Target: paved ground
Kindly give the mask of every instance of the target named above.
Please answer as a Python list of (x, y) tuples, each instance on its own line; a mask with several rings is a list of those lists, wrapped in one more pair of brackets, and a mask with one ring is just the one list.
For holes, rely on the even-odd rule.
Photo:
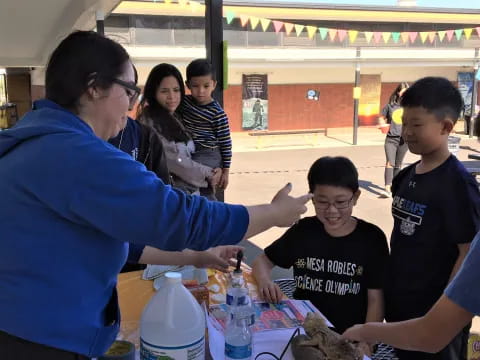
[[(379, 192), (383, 186), (383, 177), (385, 160), (383, 146), (384, 136), (377, 128), (360, 128), (358, 136), (358, 145), (352, 146), (352, 129), (329, 129), (328, 136), (311, 136), (295, 135), (265, 136), (260, 148), (257, 148), (257, 139), (244, 133), (232, 135), (234, 147), (234, 152), (229, 187), (226, 193), (226, 202), (248, 205), (269, 202), (278, 189), (290, 181), (293, 185), (293, 195), (300, 195), (308, 191), (306, 177), (309, 167), (317, 158), (327, 155), (333, 156), (340, 155), (350, 158), (358, 168), (362, 193), (358, 203), (354, 210), (354, 215), (378, 225), (388, 236), (394, 224), (390, 213), (391, 199), (379, 199)], [(246, 247), (247, 263), (251, 264), (254, 258), (269, 244), (281, 235), (286, 229), (275, 228), (243, 242)], [(467, 159), (468, 154), (480, 150), (480, 144), (464, 135), (459, 135), (462, 139), (458, 156), (462, 161)], [(273, 276), (279, 278), (291, 277), (291, 270), (276, 269)], [(405, 161), (406, 165), (415, 161), (418, 157), (408, 152)], [(314, 215), (313, 208), (310, 203), (307, 215)], [(474, 329), (480, 332), (480, 322)], [(471, 165), (479, 165), (479, 162), (472, 162)]]

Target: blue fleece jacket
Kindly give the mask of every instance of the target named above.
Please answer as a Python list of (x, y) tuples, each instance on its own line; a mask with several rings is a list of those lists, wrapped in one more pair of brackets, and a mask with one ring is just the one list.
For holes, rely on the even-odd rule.
[(201, 250), (217, 245), (238, 243), (245, 234), (248, 224), (248, 214), (244, 206), (205, 201), (204, 197), (188, 196), (165, 185), (141, 164), (96, 136), (88, 125), (79, 118), (50, 101), (42, 100), (12, 129), (0, 131), (0, 330), (30, 341), (90, 356), (98, 356), (106, 350), (117, 335), (119, 324), (118, 306), (115, 287), (118, 273), (125, 262), (128, 250), (127, 242), (158, 247), (167, 250), (180, 250), (186, 247)]

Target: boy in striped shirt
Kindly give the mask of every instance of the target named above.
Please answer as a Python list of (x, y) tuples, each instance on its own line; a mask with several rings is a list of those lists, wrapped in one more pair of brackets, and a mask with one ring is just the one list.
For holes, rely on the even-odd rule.
[[(191, 134), (195, 144), (196, 149), (192, 156), (193, 160), (213, 168), (222, 168), (222, 175), (217, 187), (221, 189), (226, 189), (229, 178), (229, 172), (232, 154), (232, 146), (228, 118), (226, 114), (218, 102), (211, 97), (216, 85), (215, 75), (209, 62), (205, 59), (198, 59), (193, 61), (187, 66), (186, 73), (187, 77), (186, 84), (192, 94), (185, 97), (181, 107), (181, 113), (185, 127)], [(210, 199), (216, 200), (214, 188), (201, 188), (201, 195), (205, 196)]]

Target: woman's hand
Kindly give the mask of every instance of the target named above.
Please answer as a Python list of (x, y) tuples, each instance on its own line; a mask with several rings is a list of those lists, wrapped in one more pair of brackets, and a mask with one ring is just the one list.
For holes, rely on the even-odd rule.
[(212, 248), (205, 251), (193, 251), (192, 261), (191, 262), (195, 267), (200, 268), (210, 268), (218, 270), (223, 272), (227, 272), (228, 268), (231, 263), (230, 261), (232, 257), (236, 256), (237, 252), (244, 249), (243, 247), (237, 246), (217, 246), (219, 247)]
[(271, 280), (266, 280), (259, 283), (258, 284), (258, 291), (260, 296), (267, 302), (273, 303), (277, 303), (280, 302), (284, 295), (278, 285)]
[(228, 245), (224, 246), (219, 246), (208, 249), (207, 252), (209, 252), (228, 262), (230, 266), (235, 266), (236, 264), (236, 257), (238, 252), (240, 251), (244, 251), (244, 247), (240, 246)]
[(311, 200), (313, 195), (311, 193), (295, 198), (289, 195), (292, 189), (291, 183), (288, 183), (285, 187), (278, 191), (278, 192), (274, 197), (271, 202), (271, 204), (274, 208), (276, 215), (276, 226), (283, 227), (287, 227), (292, 225), (299, 220), (301, 215), (307, 211), (306, 203)]

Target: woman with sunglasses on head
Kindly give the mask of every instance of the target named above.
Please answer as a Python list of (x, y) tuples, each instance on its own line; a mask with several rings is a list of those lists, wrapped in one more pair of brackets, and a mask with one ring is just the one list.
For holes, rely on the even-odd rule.
[(212, 202), (197, 196), (189, 196), (166, 185), (141, 164), (106, 142), (126, 125), (128, 108), (139, 92), (134, 85), (134, 71), (128, 55), (119, 44), (93, 32), (78, 31), (65, 38), (51, 55), (46, 72), (46, 99), (35, 102), (33, 111), (28, 112), (13, 128), (0, 132), (0, 186), (2, 190), (2, 204), (0, 212), (0, 352), (2, 360), (45, 359), (86, 359), (104, 354), (115, 338), (119, 327), (119, 313), (116, 290), (117, 276), (127, 257), (128, 242), (177, 252), (186, 248), (203, 250), (213, 246), (233, 244), (274, 226), (286, 226), (295, 222), (306, 209), (305, 204), (310, 198), (308, 194), (297, 198), (289, 196), (290, 186), (281, 189), (269, 204), (248, 207)]
[(184, 82), (179, 70), (171, 64), (162, 63), (152, 69), (147, 79), (144, 89), (143, 97), (140, 103), (137, 116), (138, 121), (154, 129), (159, 135), (162, 142), (167, 161), (167, 166), (172, 176), (173, 186), (191, 194), (200, 194), (199, 188), (206, 188), (209, 184), (214, 188), (220, 179), (223, 171), (219, 168), (215, 169), (199, 163), (192, 160), (192, 155), (195, 151), (195, 146), (191, 136), (183, 125), (177, 110), (185, 95)]

